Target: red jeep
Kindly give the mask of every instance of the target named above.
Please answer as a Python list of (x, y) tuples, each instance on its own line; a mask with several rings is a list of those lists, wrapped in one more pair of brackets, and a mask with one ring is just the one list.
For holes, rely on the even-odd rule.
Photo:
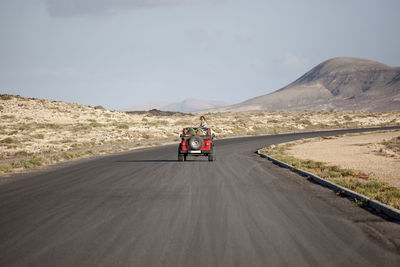
[(210, 128), (202, 128), (184, 128), (180, 135), (181, 139), (181, 143), (179, 144), (178, 155), (178, 161), (185, 161), (188, 155), (193, 156), (207, 156), (209, 161), (216, 161), (215, 147), (213, 143), (214, 134)]

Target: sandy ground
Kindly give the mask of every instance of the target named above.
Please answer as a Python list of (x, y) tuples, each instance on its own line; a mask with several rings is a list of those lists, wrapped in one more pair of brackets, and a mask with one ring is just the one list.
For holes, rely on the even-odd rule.
[(400, 156), (392, 151), (388, 150), (381, 143), (385, 140), (389, 140), (400, 135), (400, 131), (392, 131), (391, 132), (360, 134), (362, 135), (340, 137), (332, 139), (317, 139), (290, 147), (288, 154), (300, 159), (307, 160), (321, 161), (333, 165), (337, 165), (342, 168), (360, 170), (369, 175), (369, 177), (389, 184), (400, 189)]

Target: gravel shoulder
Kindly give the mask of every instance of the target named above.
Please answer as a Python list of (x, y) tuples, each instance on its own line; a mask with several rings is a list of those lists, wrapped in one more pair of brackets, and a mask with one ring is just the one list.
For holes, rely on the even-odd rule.
[(368, 133), (330, 138), (319, 138), (297, 144), (288, 148), (287, 153), (291, 156), (304, 160), (310, 160), (323, 162), (329, 165), (336, 165), (342, 168), (359, 170), (366, 174), (371, 178), (384, 182), (395, 187), (400, 188), (400, 157), (399, 153), (394, 152), (386, 148), (383, 142), (400, 136), (400, 131), (388, 131), (390, 132)]

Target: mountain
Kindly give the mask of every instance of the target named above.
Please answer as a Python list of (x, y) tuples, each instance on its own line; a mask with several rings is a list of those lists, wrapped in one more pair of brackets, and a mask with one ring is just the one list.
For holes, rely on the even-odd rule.
[(385, 111), (400, 110), (400, 67), (391, 67), (375, 61), (357, 58), (343, 58), (330, 59), (318, 65), (292, 83), (272, 93), (253, 98), (243, 102), (217, 109), (212, 110), (213, 112), (236, 111), (286, 110), (325, 110), (329, 109), (346, 110)]
[(126, 111), (134, 111), (147, 110), (156, 109), (164, 111), (189, 112), (191, 112), (200, 110), (213, 109), (222, 107), (226, 105), (224, 102), (218, 101), (202, 100), (189, 98), (179, 102), (152, 102), (141, 105), (135, 106), (125, 110)]

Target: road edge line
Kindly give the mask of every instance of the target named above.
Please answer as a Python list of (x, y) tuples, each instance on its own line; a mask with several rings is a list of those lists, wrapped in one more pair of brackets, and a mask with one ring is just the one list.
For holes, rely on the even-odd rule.
[(290, 169), (292, 171), (305, 177), (309, 177), (315, 182), (332, 190), (336, 192), (339, 192), (353, 199), (361, 200), (369, 207), (384, 214), (389, 217), (398, 221), (400, 221), (400, 210), (389, 206), (376, 200), (374, 200), (366, 196), (336, 184), (316, 175), (311, 173), (295, 167), (291, 165), (276, 159), (268, 155), (262, 153), (258, 149), (256, 153), (261, 157), (265, 158), (280, 166), (284, 168)]

